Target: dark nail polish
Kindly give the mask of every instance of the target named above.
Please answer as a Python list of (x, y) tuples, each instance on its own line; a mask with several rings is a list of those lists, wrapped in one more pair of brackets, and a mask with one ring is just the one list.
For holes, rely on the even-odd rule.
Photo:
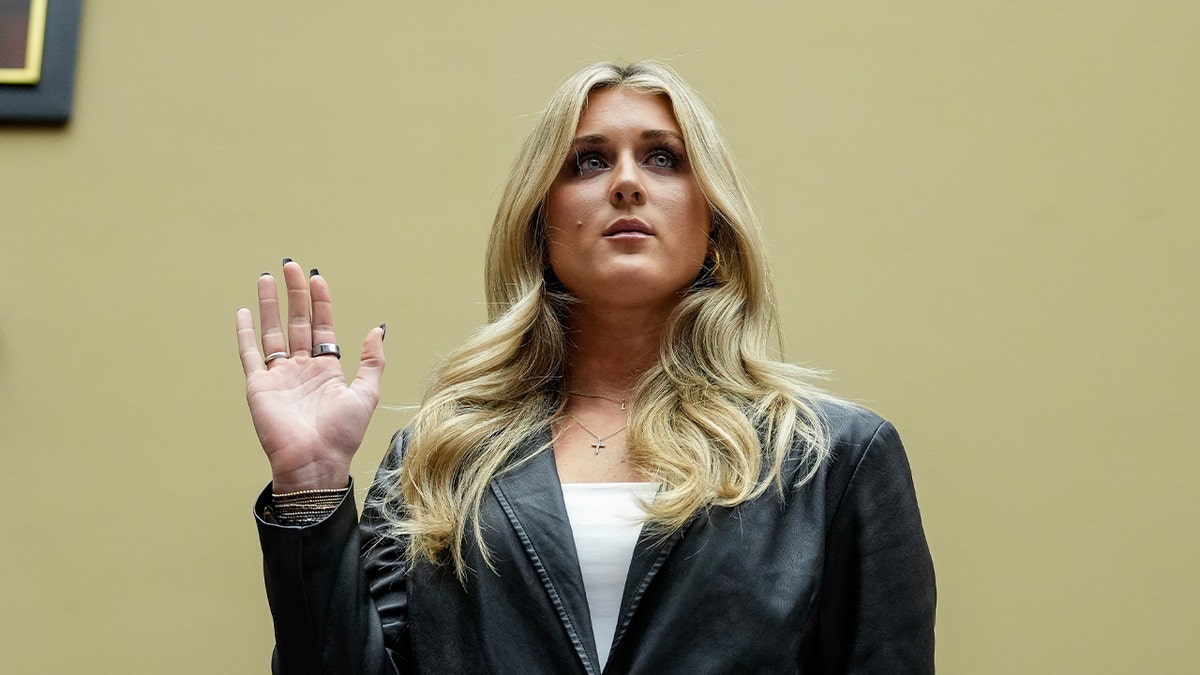
[(283, 259), (283, 264), (285, 265), (288, 263), (293, 262), (293, 259), (286, 257), (284, 258)]
[(380, 326), (383, 332), (381, 339), (385, 339), (386, 337), (387, 328), (387, 324), (383, 322)]
[(317, 268), (312, 268), (310, 271), (310, 278), (319, 275), (319, 272)]
[(268, 272), (264, 272), (259, 276), (270, 276), (270, 273)]

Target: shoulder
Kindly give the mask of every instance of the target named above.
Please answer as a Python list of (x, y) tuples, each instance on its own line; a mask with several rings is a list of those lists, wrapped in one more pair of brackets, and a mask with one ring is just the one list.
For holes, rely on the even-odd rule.
[(863, 406), (844, 400), (831, 398), (817, 402), (817, 411), (825, 427), (831, 453), (835, 457), (848, 452), (855, 455), (861, 454), (873, 445), (881, 444), (890, 446), (899, 444), (899, 436), (893, 424), (877, 413)]
[(824, 401), (820, 406), (829, 444), (829, 453), (820, 472), (828, 503), (837, 510), (858, 509), (868, 504), (877, 507), (911, 502), (915, 512), (915, 494), (911, 469), (904, 445), (894, 425), (882, 416), (862, 406), (843, 401)]
[(365, 506), (364, 515), (377, 516), (377, 511), (399, 494), (399, 473), (412, 432), (411, 427), (405, 427), (395, 432), (389, 442), (387, 450), (376, 470), (374, 478), (368, 491)]
[(861, 406), (842, 402), (821, 404), (831, 450), (814, 481), (813, 496), (818, 499), (824, 523), (825, 562), (820, 613), (820, 657), (832, 672), (933, 672), (934, 619), (936, 603), (935, 574), (906, 452), (896, 428), (880, 415)]
[(413, 433), (413, 428), (411, 426), (398, 429), (391, 438), (388, 448), (381, 465), (381, 469), (394, 469), (399, 467), (403, 460), (404, 455)]

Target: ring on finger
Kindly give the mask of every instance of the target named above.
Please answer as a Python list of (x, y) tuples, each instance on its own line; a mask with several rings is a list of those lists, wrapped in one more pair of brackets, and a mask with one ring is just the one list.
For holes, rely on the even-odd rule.
[(268, 365), (276, 359), (283, 358), (290, 358), (290, 354), (285, 351), (277, 351), (269, 354), (264, 357), (264, 364)]
[(340, 359), (340, 349), (338, 345), (334, 343), (319, 343), (312, 348), (311, 355), (314, 357), (325, 355), (332, 355)]

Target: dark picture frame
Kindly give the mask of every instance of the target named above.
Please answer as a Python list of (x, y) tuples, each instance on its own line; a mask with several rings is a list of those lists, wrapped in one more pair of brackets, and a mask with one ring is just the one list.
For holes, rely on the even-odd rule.
[(64, 124), (69, 120), (72, 106), (82, 0), (47, 0), (43, 40), (40, 76), (35, 84), (0, 83), (0, 124), (10, 122), (44, 124)]

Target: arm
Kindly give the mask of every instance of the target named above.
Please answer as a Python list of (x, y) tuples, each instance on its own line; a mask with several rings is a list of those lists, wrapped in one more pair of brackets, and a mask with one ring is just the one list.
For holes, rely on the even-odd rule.
[(933, 673), (934, 626), (936, 594), (933, 564), (924, 534), (908, 461), (898, 434), (890, 423), (882, 422), (863, 448), (843, 448), (840, 459), (851, 472), (830, 524), (820, 615), (821, 650), (829, 672), (866, 673)]
[[(264, 560), (265, 584), (274, 622), (276, 643), (272, 664), (274, 673), (402, 673), (410, 669), (407, 617), (407, 563), (403, 542), (384, 535), (384, 522), (369, 504), (361, 522), (357, 522), (352, 489), (333, 513), (318, 523), (303, 527), (280, 526), (263, 517), (263, 507), (270, 503), (270, 488), (261, 495), (255, 509)], [(380, 474), (398, 465), (402, 450), (395, 444), (380, 468)], [(380, 484), (378, 480), (372, 487), (372, 497), (379, 497)]]
[[(348, 383), (343, 372), (334, 329), (332, 301), (328, 285), (314, 268), (307, 279), (298, 264), (285, 258), (283, 272), (287, 296), (286, 324), (282, 319), (276, 280), (264, 272), (257, 285), (261, 333), (257, 335), (250, 310), (239, 309), (236, 317), (238, 345), (246, 381), (246, 396), (254, 426), (272, 469), (272, 490), (282, 493), (345, 488), (352, 458), (362, 441), (377, 401), (384, 362), (383, 348), (384, 326), (371, 330), (365, 340), (357, 376)], [(272, 663), (276, 673), (386, 673), (380, 620), (373, 604), (362, 562), (352, 493), (347, 493), (331, 514), (303, 527), (281, 525), (264, 509), (271, 497), (267, 491), (255, 507), (264, 559), (267, 590), (275, 622), (277, 649)]]
[(326, 519), (310, 526), (296, 527), (277, 525), (262, 519), (262, 507), (270, 501), (269, 487), (259, 499), (255, 509), (263, 558), (265, 585), (274, 623), (276, 646), (272, 659), (272, 673), (385, 673), (380, 623), (367, 589), (365, 574), (360, 560), (356, 512), (352, 493), (348, 493), (342, 504)]

